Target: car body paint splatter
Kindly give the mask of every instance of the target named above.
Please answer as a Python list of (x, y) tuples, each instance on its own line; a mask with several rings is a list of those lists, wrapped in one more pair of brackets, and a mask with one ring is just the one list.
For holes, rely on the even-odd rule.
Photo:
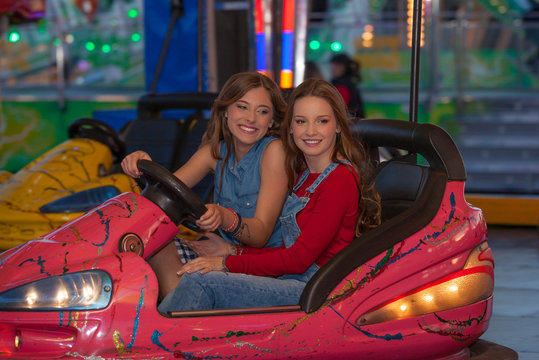
[(488, 304), (485, 300), (484, 305), (485, 305), (484, 310), (482, 314), (474, 318), (470, 317), (469, 319), (464, 321), (456, 320), (448, 320), (444, 319), (439, 315), (435, 312), (434, 314), (439, 321), (445, 324), (447, 324), (465, 327), (471, 327), (475, 321), (477, 323), (475, 324), (480, 324), (483, 320), (486, 314), (488, 306)]
[(40, 268), (40, 273), (49, 275), (50, 277), (51, 275), (51, 274), (45, 271), (45, 267), (44, 264), (46, 260), (44, 260), (40, 257), (42, 256), (40, 255), (36, 258), (38, 259), (30, 258), (25, 260), (21, 262), (18, 266), (20, 267), (24, 265), (25, 263), (29, 262), (33, 262), (37, 264)]
[[(432, 233), (424, 236), (423, 241), (426, 243), (433, 245), (438, 245), (451, 237), (454, 233), (462, 228), (466, 224), (469, 219), (461, 219), (455, 216), (456, 209), (456, 205), (455, 194), (452, 192), (450, 195), (450, 203), (451, 209), (447, 218), (444, 223), (439, 230)], [(454, 228), (451, 233), (447, 233), (447, 229)], [(443, 238), (439, 238), (442, 234), (446, 234)]]
[(66, 252), (64, 258), (64, 262), (65, 266), (64, 264), (62, 275), (68, 272), (69, 270), (67, 266), (68, 262), (67, 260), (67, 256), (69, 253), (70, 252)]
[(398, 340), (404, 340), (404, 336), (400, 333), (394, 334), (395, 335), (390, 334), (380, 335), (373, 334), (367, 331), (347, 320), (332, 306), (328, 306), (340, 317), (348, 324), (368, 337), (378, 339), (387, 340), (385, 341)]
[(105, 218), (105, 217), (104, 213), (99, 209), (95, 209), (95, 213), (99, 215), (100, 221), (100, 223), (104, 225), (105, 227), (104, 231), (105, 233), (105, 237), (101, 243), (91, 243), (92, 245), (100, 247), (106, 244), (107, 241), (110, 235), (110, 224), (111, 218)]
[(227, 339), (233, 337), (238, 337), (252, 335), (257, 335), (262, 333), (262, 331), (252, 332), (248, 332), (238, 331), (236, 332), (232, 331), (228, 331), (225, 336), (205, 337), (199, 338), (195, 336), (192, 336), (192, 340), (193, 342), (198, 341), (206, 341), (220, 339)]
[(420, 248), (423, 243), (424, 242), (420, 240), (417, 245), (414, 246), (405, 252), (401, 253), (400, 250), (402, 249), (402, 245), (401, 247), (395, 256), (391, 257), (387, 264), (388, 265), (392, 264), (406, 256), (418, 250), (422, 250)]
[(121, 337), (119, 330), (115, 329), (113, 333), (112, 340), (116, 350), (118, 354), (123, 354), (126, 352), (125, 345)]
[(444, 319), (436, 313), (433, 315), (442, 323), (449, 327), (447, 328), (438, 328), (427, 324), (424, 318), (422, 316), (422, 322), (418, 322), (419, 327), (423, 330), (429, 333), (437, 334), (443, 336), (450, 336), (453, 340), (461, 342), (466, 341), (472, 339), (475, 335), (465, 335), (464, 333), (465, 329), (474, 325), (474, 321), (478, 325), (483, 321), (486, 315), (488, 307), (488, 302), (484, 301), (485, 306), (484, 310), (482, 314), (478, 316), (473, 318), (469, 316), (469, 319), (464, 321), (458, 320), (448, 320)]
[[(163, 334), (164, 333), (160, 333), (158, 330), (154, 330), (152, 334), (151, 339), (152, 343), (156, 345), (160, 348), (170, 353), (174, 353), (175, 352), (167, 348), (160, 342), (160, 338)], [(187, 356), (186, 355), (182, 353), (183, 356)]]
[(136, 312), (136, 316), (134, 322), (133, 332), (131, 342), (125, 347), (128, 349), (132, 348), (138, 331), (140, 317), (142, 306), (143, 308), (144, 296), (144, 291), (147, 285), (148, 277), (149, 276), (145, 275), (145, 282), (140, 291), (140, 296), (139, 300), (138, 305), (135, 305)]
[(246, 347), (259, 351), (263, 353), (271, 353), (273, 352), (272, 349), (266, 349), (258, 347), (251, 343), (243, 341), (237, 341), (233, 343), (234, 348), (235, 347), (241, 349), (244, 347)]
[[(362, 287), (376, 277), (378, 273), (380, 273), (389, 262), (393, 253), (393, 248), (389, 248), (383, 258), (378, 262), (374, 268), (370, 271), (360, 280), (351, 285), (347, 286), (334, 294), (327, 299), (323, 306), (336, 303), (346, 298)], [(361, 270), (360, 266), (357, 270)]]

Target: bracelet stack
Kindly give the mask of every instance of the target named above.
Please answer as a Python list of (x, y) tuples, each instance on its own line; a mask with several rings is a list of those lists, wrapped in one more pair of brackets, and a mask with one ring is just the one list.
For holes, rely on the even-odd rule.
[(243, 245), (231, 244), (231, 255), (235, 256), (240, 255), (243, 253)]
[(241, 228), (242, 220), (241, 216), (234, 211), (233, 209), (229, 208), (228, 209), (233, 213), (234, 217), (234, 220), (232, 224), (228, 227), (224, 228), (222, 228), (223, 231), (233, 237), (235, 237)]

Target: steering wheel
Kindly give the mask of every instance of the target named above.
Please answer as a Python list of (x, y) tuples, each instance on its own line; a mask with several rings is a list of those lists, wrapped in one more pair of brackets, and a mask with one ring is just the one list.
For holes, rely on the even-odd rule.
[(98, 141), (108, 146), (116, 160), (122, 159), (125, 155), (125, 142), (121, 140), (117, 132), (110, 126), (100, 121), (90, 118), (80, 118), (71, 123), (68, 129), (68, 134), (69, 138), (87, 138)]
[(142, 176), (147, 183), (141, 194), (153, 202), (165, 212), (176, 225), (182, 224), (191, 229), (197, 231), (201, 231), (194, 223), (195, 219), (198, 219), (208, 210), (204, 204), (192, 190), (170, 172), (162, 166), (152, 161), (140, 159), (137, 163), (138, 169), (142, 172)]

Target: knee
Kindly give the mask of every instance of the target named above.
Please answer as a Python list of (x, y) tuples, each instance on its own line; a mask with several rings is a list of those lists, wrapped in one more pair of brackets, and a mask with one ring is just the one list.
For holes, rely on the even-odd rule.
[(166, 313), (170, 311), (178, 311), (197, 310), (201, 308), (202, 305), (207, 306), (208, 301), (210, 301), (210, 295), (208, 294), (204, 285), (204, 276), (199, 273), (195, 273), (182, 275), (178, 284), (175, 289), (166, 296), (158, 307), (158, 310), (162, 313)]

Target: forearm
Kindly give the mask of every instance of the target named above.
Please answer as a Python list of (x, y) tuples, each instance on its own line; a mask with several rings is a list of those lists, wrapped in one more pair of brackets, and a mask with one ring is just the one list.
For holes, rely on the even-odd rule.
[(246, 245), (255, 248), (263, 248), (267, 243), (270, 237), (272, 232), (259, 220), (255, 218), (249, 218), (247, 219), (243, 219), (238, 230), (234, 235), (234, 238)]
[(246, 245), (255, 248), (263, 248), (267, 243), (273, 231), (274, 224), (270, 225), (267, 225), (262, 221), (256, 218), (243, 218), (236, 213), (235, 211), (221, 207), (223, 218), (221, 229), (228, 233), (237, 240)]

